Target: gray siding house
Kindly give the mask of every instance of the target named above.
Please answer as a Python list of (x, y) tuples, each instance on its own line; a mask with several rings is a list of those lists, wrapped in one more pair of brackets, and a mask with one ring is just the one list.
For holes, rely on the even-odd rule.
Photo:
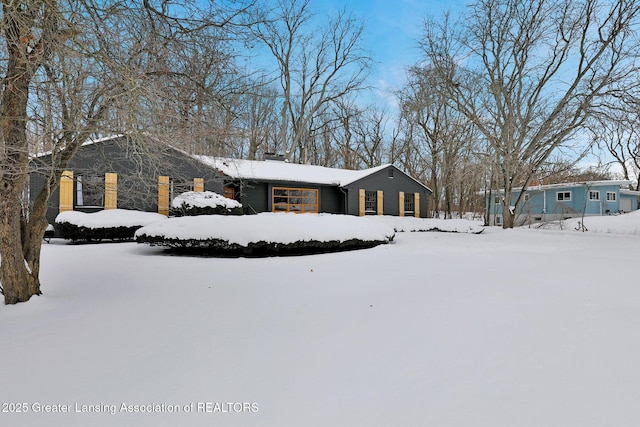
[(307, 212), (358, 215), (383, 215), (427, 217), (428, 213), (427, 201), (432, 192), (429, 188), (390, 164), (359, 171), (300, 164), (294, 164), (279, 160), (268, 159), (260, 161), (242, 160), (202, 156), (196, 157), (225, 176), (224, 194), (241, 202), (248, 213), (269, 212)]
[[(176, 195), (191, 190), (222, 192), (222, 178), (219, 173), (192, 157), (178, 150), (160, 144), (138, 143), (127, 136), (115, 136), (84, 143), (62, 174), (60, 186), (51, 196), (47, 216), (49, 223), (53, 224), (58, 213), (70, 210), (93, 212), (104, 209), (118, 208), (163, 213), (169, 215), (169, 201)], [(33, 158), (30, 165), (29, 196), (32, 201), (43, 187), (45, 177), (51, 170), (51, 152)]]
[[(277, 160), (249, 161), (190, 155), (164, 144), (140, 143), (127, 136), (114, 136), (84, 143), (62, 174), (60, 186), (51, 196), (47, 216), (49, 223), (54, 225), (56, 216), (61, 212), (72, 210), (87, 212), (118, 208), (169, 214), (170, 201), (177, 195), (186, 191), (212, 191), (241, 202), (246, 214), (265, 212), (327, 213), (357, 215), (385, 215), (426, 217), (428, 213), (427, 203), (431, 190), (390, 164), (359, 171), (289, 163)], [(29, 198), (33, 200), (43, 187), (46, 177), (51, 171), (51, 152), (33, 157), (30, 165)]]

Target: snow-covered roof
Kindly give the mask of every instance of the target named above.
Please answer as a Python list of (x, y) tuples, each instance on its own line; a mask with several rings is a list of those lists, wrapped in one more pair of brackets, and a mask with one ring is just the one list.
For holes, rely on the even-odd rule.
[(193, 156), (197, 159), (234, 179), (269, 181), (301, 182), (328, 185), (335, 185), (343, 187), (379, 171), (392, 166), (388, 163), (377, 167), (361, 170), (350, 170), (302, 164), (295, 164), (277, 160), (266, 160), (262, 161), (233, 159), (217, 157), (201, 156)]
[[(83, 147), (91, 145), (98, 143), (102, 143), (107, 141), (114, 140), (120, 138), (124, 136), (123, 134), (117, 134), (100, 138), (92, 139), (91, 138), (81, 144), (82, 148)], [(52, 154), (52, 151), (48, 150), (50, 151), (40, 152), (32, 155), (32, 158), (38, 158), (48, 156)]]
[[(277, 181), (307, 183), (322, 185), (333, 185), (344, 187), (368, 176), (392, 166), (391, 164), (385, 164), (375, 167), (362, 170), (350, 170), (303, 164), (296, 164), (278, 160), (247, 160), (189, 154), (182, 150), (169, 145), (173, 149), (186, 155), (234, 179), (265, 181)], [(115, 135), (87, 141), (81, 145), (86, 146), (120, 138), (127, 135)], [(426, 186), (414, 178), (406, 175), (421, 186), (430, 191)], [(51, 152), (37, 154), (36, 158), (50, 154)]]
[(527, 191), (543, 190), (552, 189), (563, 188), (586, 187), (611, 186), (619, 186), (628, 185), (633, 182), (629, 180), (600, 180), (598, 181), (588, 181), (568, 183), (563, 183), (543, 185), (535, 185), (527, 187)]
[(640, 191), (631, 190), (627, 189), (621, 189), (620, 192), (620, 194), (634, 196), (640, 197)]

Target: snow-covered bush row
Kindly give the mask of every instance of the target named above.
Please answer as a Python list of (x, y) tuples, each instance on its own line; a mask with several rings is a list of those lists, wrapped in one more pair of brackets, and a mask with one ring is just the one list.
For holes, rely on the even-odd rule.
[(237, 201), (225, 197), (217, 193), (208, 191), (202, 192), (189, 191), (181, 194), (172, 200), (171, 209), (171, 216), (178, 216), (213, 215), (227, 215), (231, 214), (238, 215), (242, 214), (242, 204)]
[(75, 241), (127, 240), (133, 239), (136, 230), (146, 225), (166, 220), (166, 216), (156, 213), (119, 209), (104, 210), (93, 213), (87, 213), (76, 211), (69, 211), (61, 213), (56, 217), (55, 228), (64, 239)]
[(316, 253), (337, 251), (371, 247), (392, 241), (395, 233), (393, 228), (381, 222), (373, 222), (352, 216), (323, 214), (264, 213), (256, 215), (236, 216), (222, 216), (218, 215), (174, 218), (139, 229), (136, 233), (136, 241), (156, 246), (162, 246), (192, 253), (206, 253), (214, 255), (262, 255)]

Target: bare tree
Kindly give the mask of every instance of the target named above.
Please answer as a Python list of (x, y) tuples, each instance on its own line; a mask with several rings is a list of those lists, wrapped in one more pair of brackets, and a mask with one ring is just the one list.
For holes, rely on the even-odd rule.
[(279, 0), (275, 8), (267, 12), (262, 24), (256, 27), (255, 37), (263, 43), (276, 61), (279, 75), (281, 101), (279, 139), (285, 147), (286, 156), (290, 160), (304, 158), (305, 143), (310, 137), (310, 125), (315, 116), (328, 105), (362, 88), (370, 60), (362, 50), (360, 45), (363, 28), (357, 19), (343, 10), (319, 28), (315, 27), (309, 0)]
[[(118, 117), (118, 130), (136, 130), (140, 118), (151, 111), (148, 106), (157, 99), (159, 77), (167, 74), (166, 59), (181, 38), (212, 27), (219, 27), (238, 14), (238, 10), (202, 9), (199, 2), (185, 2), (180, 6), (146, 0), (142, 4), (123, 1), (63, 1), (49, 0), (20, 2), (2, 1), (2, 18), (0, 32), (5, 45), (1, 61), (3, 73), (0, 114), (0, 237), (0, 277), (5, 303), (10, 304), (27, 301), (30, 297), (41, 293), (39, 276), (41, 243), (47, 224), (45, 215), (51, 193), (58, 187), (62, 172), (83, 142), (91, 135), (115, 130), (104, 123)], [(30, 149), (45, 148), (51, 150), (51, 163), (45, 172), (45, 184), (41, 192), (33, 198), (31, 211), (23, 209), (22, 198), (28, 180)]]
[(242, 97), (242, 102), (244, 109), (241, 118), (245, 135), (245, 146), (240, 156), (252, 160), (258, 159), (260, 156), (270, 152), (276, 153), (281, 148), (278, 147), (275, 135), (277, 127), (277, 95), (276, 90), (269, 85), (262, 81), (257, 83), (247, 85), (247, 90)]
[(446, 89), (446, 81), (441, 81), (439, 73), (429, 67), (411, 67), (408, 73), (408, 83), (400, 95), (402, 113), (408, 121), (415, 123), (412, 129), (418, 132), (412, 136), (412, 141), (421, 141), (415, 149), (422, 149), (430, 170), (429, 184), (432, 189), (434, 215), (438, 215), (440, 211), (444, 212), (445, 218), (451, 218), (456, 199), (460, 199), (458, 183), (464, 186), (464, 181), (458, 181), (457, 177), (462, 169), (463, 155), (469, 160), (469, 156), (474, 152), (477, 138), (475, 128), (469, 120), (454, 107), (455, 103), (447, 97), (451, 94)]
[(630, 108), (611, 110), (599, 114), (597, 122), (592, 128), (594, 134), (594, 138), (597, 142), (599, 146), (604, 146), (604, 149), (612, 156), (622, 171), (623, 178), (626, 180), (636, 180), (634, 190), (640, 190), (640, 112), (637, 110), (638, 104), (635, 102), (627, 104)]
[(499, 186), (503, 193), (504, 227), (514, 227), (514, 213), (525, 192), (521, 190), (516, 200), (512, 200), (512, 190), (525, 187), (540, 166), (559, 148), (571, 142), (579, 142), (586, 123), (606, 96), (617, 95), (628, 81), (637, 81), (636, 59), (638, 55), (637, 33), (640, 4), (634, 0), (619, 0), (608, 2), (598, 0), (574, 1), (554, 1), (480, 0), (470, 6), (470, 13), (455, 27), (448, 18), (441, 22), (427, 21), (421, 45), (425, 58), (447, 84), (456, 108), (476, 126), (491, 147)]
[(570, 182), (584, 182), (613, 179), (613, 175), (607, 165), (593, 165), (586, 167), (580, 167), (578, 162), (568, 160), (558, 156), (554, 156), (538, 168), (535, 178), (540, 184), (556, 184)]
[(397, 118), (397, 122), (394, 128), (388, 155), (390, 162), (397, 165), (403, 170), (413, 177), (422, 182), (428, 183), (431, 175), (431, 170), (430, 163), (425, 154), (427, 151), (423, 146), (424, 141), (418, 137), (420, 130), (416, 129), (418, 125), (404, 114), (400, 114)]

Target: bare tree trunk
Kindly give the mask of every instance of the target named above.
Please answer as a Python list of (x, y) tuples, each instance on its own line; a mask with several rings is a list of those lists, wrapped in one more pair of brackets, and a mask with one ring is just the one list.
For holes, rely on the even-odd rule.
[[(39, 269), (39, 247), (25, 248), (21, 233), (21, 201), (22, 193), (19, 182), (10, 182), (4, 179), (0, 185), (0, 255), (2, 265), (0, 269), (0, 279), (6, 305), (27, 301), (34, 295), (41, 295), (38, 275)], [(26, 260), (23, 252), (27, 248), (31, 259), (31, 266)], [(40, 241), (44, 234), (43, 230)], [(23, 251), (18, 250), (23, 247)], [(40, 240), (36, 245), (39, 246)], [(34, 267), (35, 271), (30, 267)]]
[(2, 101), (0, 129), (4, 151), (2, 155), (2, 173), (0, 177), (0, 279), (6, 304), (13, 304), (29, 300), (31, 296), (40, 294), (39, 280), (28, 267), (24, 260), (21, 228), (22, 206), (22, 195), (28, 175), (28, 145), (26, 135), (27, 105), (29, 98), (29, 86), (31, 78), (40, 65), (43, 52), (39, 53), (34, 50), (29, 51), (22, 41), (29, 36), (24, 34), (23, 25), (29, 20), (16, 4), (4, 4), (4, 34), (7, 44), (8, 55), (7, 68), (2, 90)]
[(2, 284), (2, 290), (7, 304), (13, 304), (27, 301), (31, 296), (40, 294), (40, 289), (38, 277), (33, 275), (27, 266), (23, 254), (23, 245), (21, 232), (22, 198), (27, 176), (24, 171), (28, 170), (28, 151), (25, 124), (29, 77), (25, 65), (14, 59), (10, 64), (3, 95), (2, 123), (3, 141), (5, 145), (4, 173), (0, 180), (0, 280)]

